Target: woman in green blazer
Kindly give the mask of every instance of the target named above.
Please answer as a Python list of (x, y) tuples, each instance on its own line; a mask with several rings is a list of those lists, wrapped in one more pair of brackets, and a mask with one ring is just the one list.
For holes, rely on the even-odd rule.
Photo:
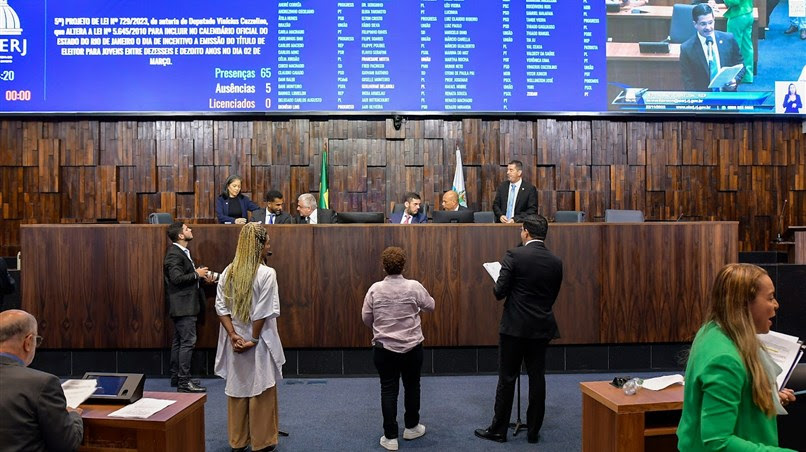
[(683, 411), (678, 430), (678, 448), (682, 451), (773, 451), (790, 450), (778, 448), (778, 436), (775, 415), (785, 413), (782, 406), (795, 401), (794, 393), (788, 389), (777, 391), (775, 379), (781, 370), (762, 348), (755, 334), (769, 332), (778, 305), (773, 284), (766, 271), (757, 266), (748, 264), (729, 264), (720, 270), (712, 288), (710, 310), (707, 321), (698, 332), (692, 345), (686, 371)]

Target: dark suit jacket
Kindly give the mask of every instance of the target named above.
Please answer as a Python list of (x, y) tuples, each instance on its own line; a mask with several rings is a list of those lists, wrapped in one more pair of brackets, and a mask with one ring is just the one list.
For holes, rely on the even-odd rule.
[(78, 447), (83, 437), (83, 422), (79, 413), (66, 411), (66, 400), (58, 378), (53, 375), (23, 366), (11, 357), (0, 355), (0, 412), (3, 418), (0, 422), (0, 437), (2, 441), (0, 449), (11, 451), (72, 451)]
[(172, 243), (166, 251), (163, 268), (164, 273), (165, 299), (169, 306), (169, 313), (171, 317), (194, 316), (200, 314), (205, 298), (203, 291), (200, 286), (202, 282), (198, 278), (193, 264), (182, 250)]
[(222, 224), (227, 222), (234, 223), (235, 218), (228, 216), (228, 208), (229, 202), (234, 202), (235, 199), (240, 203), (243, 218), (249, 219), (248, 212), (259, 210), (261, 207), (255, 203), (248, 197), (240, 193), (236, 198), (231, 198), (228, 196), (221, 195), (216, 198), (216, 215), (219, 223)]
[[(681, 45), (680, 65), (684, 89), (691, 91), (709, 91), (708, 86), (710, 82), (710, 74), (707, 61), (697, 34), (696, 34)], [(742, 56), (737, 43), (732, 34), (715, 30), (715, 43), (718, 50), (721, 67), (732, 66), (743, 63)]]
[[(417, 212), (419, 213), (411, 218), (411, 224), (416, 224), (427, 223), (427, 217), (424, 210), (422, 208)], [(395, 224), (400, 224), (404, 214), (404, 210), (399, 212), (395, 212), (391, 214), (390, 219), (390, 223)]]
[[(317, 224), (333, 224), (337, 223), (337, 213), (330, 209), (326, 209), (316, 208), (317, 216)], [(305, 224), (305, 223), (300, 215), (294, 216), (294, 223), (299, 224)]]
[(499, 277), (494, 288), (494, 296), (500, 300), (506, 297), (499, 333), (517, 337), (551, 339), (559, 337), (559, 333), (552, 309), (560, 289), (563, 275), (563, 265), (561, 260), (550, 252), (542, 242), (532, 242), (527, 245), (508, 250), (503, 260)]
[[(537, 201), (537, 192), (535, 186), (522, 179), (522, 181), (519, 192), (516, 198), (513, 217), (516, 222), (522, 222), (524, 217), (531, 214), (536, 214), (538, 206)], [(500, 184), (497, 190), (493, 205), (493, 210), (496, 222), (500, 222), (500, 217), (507, 214), (507, 202), (511, 183), (507, 180)]]
[[(274, 224), (292, 224), (295, 222), (289, 213), (282, 212), (276, 216)], [(265, 223), (266, 217), (266, 208), (261, 208), (261, 209), (254, 211), (252, 217), (251, 221), (261, 223)]]
[(788, 91), (784, 98), (783, 106), (785, 109), (785, 113), (799, 113), (799, 109), (802, 108), (802, 103), (800, 94), (795, 94), (795, 102), (789, 101), (789, 95)]

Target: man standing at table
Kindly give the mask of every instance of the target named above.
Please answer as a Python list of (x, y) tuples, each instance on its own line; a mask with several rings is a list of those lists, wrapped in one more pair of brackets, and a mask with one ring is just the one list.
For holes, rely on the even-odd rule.
[(330, 209), (318, 208), (316, 199), (311, 193), (304, 193), (298, 197), (298, 201), (297, 210), (299, 214), (293, 221), (298, 224), (332, 224), (337, 222), (337, 216), (336, 212)]
[(427, 223), (427, 217), (425, 211), (421, 209), (422, 203), (420, 195), (413, 192), (409, 192), (404, 195), (404, 210), (400, 212), (394, 212), (390, 217), (390, 223), (395, 224), (412, 224)]
[(205, 267), (196, 267), (187, 246), (193, 238), (192, 229), (182, 222), (175, 222), (168, 227), (167, 234), (172, 243), (166, 252), (163, 264), (165, 296), (169, 309), (169, 314), (174, 324), (174, 335), (171, 348), (171, 385), (177, 384), (178, 392), (198, 393), (206, 392), (206, 388), (190, 378), (191, 359), (197, 336), (196, 331), (197, 317), (204, 305), (205, 295), (200, 286), (202, 281), (213, 282), (215, 275)]
[(537, 214), (538, 209), (537, 202), (537, 191), (534, 185), (522, 179), (523, 165), (521, 161), (515, 160), (511, 160), (507, 166), (507, 181), (502, 183), (497, 190), (493, 205), (493, 211), (498, 223), (507, 223), (522, 222), (524, 217), (530, 215)]
[(80, 445), (83, 437), (83, 423), (80, 410), (66, 407), (66, 400), (58, 378), (51, 374), (28, 368), (34, 358), (36, 350), (42, 339), (38, 334), (38, 326), (35, 318), (27, 312), (17, 309), (0, 312), (0, 411), (3, 417), (0, 426), (1, 449), (11, 451), (73, 451)]
[(516, 381), (520, 371), (521, 363), (525, 361), (529, 382), (529, 401), (527, 411), (527, 439), (529, 443), (537, 443), (545, 412), (545, 358), (548, 342), (560, 336), (552, 309), (559, 292), (563, 275), (563, 265), (561, 260), (547, 249), (544, 243), (548, 227), (545, 217), (538, 215), (531, 215), (524, 218), (520, 234), (522, 246), (508, 250), (501, 264), (500, 273), (494, 288), (494, 296), (499, 300), (506, 298), (499, 331), (499, 375), (496, 393), (493, 420), (488, 428), (475, 430), (475, 435), (481, 438), (505, 443), (509, 426)]
[(252, 219), (253, 222), (268, 224), (293, 224), (293, 219), (290, 214), (283, 212), (283, 196), (281, 192), (277, 190), (271, 190), (266, 194), (267, 205), (265, 209), (261, 209), (253, 212)]

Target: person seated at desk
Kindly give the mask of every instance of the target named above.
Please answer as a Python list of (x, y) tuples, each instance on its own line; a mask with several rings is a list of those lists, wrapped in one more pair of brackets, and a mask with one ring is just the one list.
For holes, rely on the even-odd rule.
[(397, 224), (414, 224), (427, 223), (427, 219), (425, 211), (421, 209), (421, 198), (418, 193), (409, 192), (404, 195), (404, 210), (399, 212), (392, 213), (390, 217), (390, 223)]
[[(742, 55), (732, 34), (714, 30), (714, 10), (705, 3), (694, 5), (692, 12), (692, 17), (697, 33), (681, 45), (680, 63), (684, 89), (690, 91), (710, 91), (709, 85), (722, 67), (734, 66), (743, 63)], [(720, 88), (723, 91), (735, 91), (745, 71), (743, 70), (732, 80)]]
[(29, 368), (42, 339), (38, 334), (37, 320), (29, 313), (17, 309), (0, 312), (0, 409), (3, 419), (0, 423), (0, 449), (10, 451), (73, 451), (80, 445), (83, 437), (83, 423), (80, 409), (73, 409), (66, 406), (66, 399), (58, 378), (54, 375)]
[(776, 378), (782, 370), (762, 347), (756, 335), (769, 333), (778, 306), (773, 283), (765, 270), (752, 264), (728, 264), (718, 272), (711, 291), (709, 312), (705, 323), (698, 332), (691, 347), (685, 374), (683, 409), (677, 433), (679, 451), (731, 450), (790, 450), (778, 448), (778, 436), (775, 415), (786, 413), (782, 406), (796, 401), (794, 393), (789, 388), (778, 392)]
[(219, 224), (246, 224), (249, 211), (255, 211), (261, 208), (246, 196), (240, 193), (242, 182), (242, 178), (236, 174), (228, 177), (225, 183), (225, 188), (221, 195), (216, 200), (216, 213)]
[(267, 205), (266, 209), (261, 209), (254, 212), (252, 216), (252, 221), (255, 222), (269, 224), (293, 224), (293, 219), (290, 214), (283, 212), (283, 196), (281, 192), (277, 190), (270, 190), (266, 196)]
[(337, 216), (336, 212), (330, 209), (318, 208), (316, 199), (311, 193), (304, 193), (298, 197), (298, 201), (297, 210), (299, 214), (294, 218), (294, 223), (299, 224), (332, 224), (337, 223)]
[(442, 200), (442, 206), (443, 210), (448, 211), (454, 211), (467, 210), (467, 207), (460, 205), (459, 200), (459, 196), (457, 192), (453, 190), (449, 190), (444, 193)]
[(790, 83), (788, 88), (788, 92), (784, 98), (783, 106), (785, 110), (785, 113), (799, 113), (799, 109), (802, 108), (802, 104), (801, 97), (797, 92), (797, 88), (794, 83)]

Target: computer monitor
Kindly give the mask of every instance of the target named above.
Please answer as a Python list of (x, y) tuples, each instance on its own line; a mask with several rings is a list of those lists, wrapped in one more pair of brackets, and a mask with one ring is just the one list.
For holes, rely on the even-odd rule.
[(384, 223), (385, 218), (383, 212), (338, 212), (337, 217), (338, 223), (348, 224), (353, 223)]
[(123, 373), (87, 372), (83, 375), (83, 379), (95, 379), (97, 382), (97, 390), (89, 397), (88, 401), (92, 402), (125, 403), (132, 403), (142, 398), (145, 378), (143, 374)]
[(433, 223), (474, 223), (474, 212), (468, 208), (464, 210), (452, 211), (440, 211), (436, 210), (432, 212), (433, 218)]

